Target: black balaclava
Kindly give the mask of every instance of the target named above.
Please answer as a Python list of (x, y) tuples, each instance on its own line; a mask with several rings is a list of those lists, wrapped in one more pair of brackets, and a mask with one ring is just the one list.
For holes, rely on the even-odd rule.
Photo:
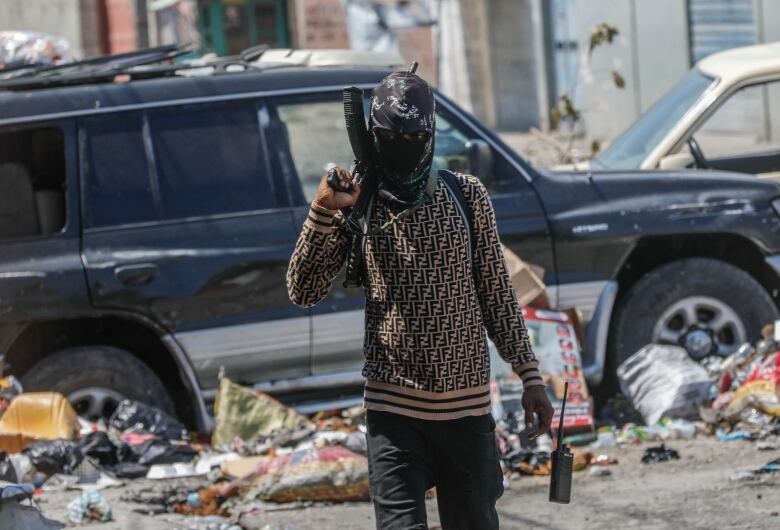
[[(421, 202), (431, 169), (433, 157), (435, 124), (435, 106), (433, 94), (429, 85), (416, 74), (405, 72), (396, 72), (386, 77), (372, 92), (369, 125), (375, 146), (379, 156), (378, 169), (380, 180), (380, 189), (384, 188), (399, 200), (401, 205), (413, 205)], [(416, 137), (423, 136), (424, 140), (403, 138), (403, 134)]]

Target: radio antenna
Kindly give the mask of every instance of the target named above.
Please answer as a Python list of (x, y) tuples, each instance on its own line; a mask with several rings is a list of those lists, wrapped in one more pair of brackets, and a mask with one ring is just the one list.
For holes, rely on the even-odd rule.
[(564, 415), (567, 396), (568, 386), (569, 385), (568, 381), (565, 381), (563, 398), (561, 411), (559, 420), (558, 435), (558, 440), (557, 444), (559, 449), (561, 448), (562, 444), (563, 437)]

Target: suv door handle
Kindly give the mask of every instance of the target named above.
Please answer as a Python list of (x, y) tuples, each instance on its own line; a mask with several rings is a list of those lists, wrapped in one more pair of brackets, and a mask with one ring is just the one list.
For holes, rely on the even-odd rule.
[(151, 282), (157, 275), (159, 271), (157, 265), (150, 263), (144, 263), (142, 264), (124, 265), (114, 269), (114, 273), (117, 279), (123, 284), (131, 286), (145, 285)]

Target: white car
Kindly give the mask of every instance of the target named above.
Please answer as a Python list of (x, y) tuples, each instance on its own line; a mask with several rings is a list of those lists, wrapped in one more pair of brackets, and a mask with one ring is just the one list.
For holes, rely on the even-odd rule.
[(671, 169), (694, 168), (727, 170), (748, 173), (780, 181), (780, 42), (732, 49), (711, 55), (702, 60), (655, 104), (590, 163), (591, 170)]

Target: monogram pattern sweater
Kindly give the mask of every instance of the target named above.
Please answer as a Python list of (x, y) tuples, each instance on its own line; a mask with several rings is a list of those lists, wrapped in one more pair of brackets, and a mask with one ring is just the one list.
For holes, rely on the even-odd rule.
[[(489, 358), (486, 336), (490, 336), (502, 358), (509, 363), (527, 387), (543, 384), (506, 266), (497, 230), (494, 212), (485, 187), (475, 176), (457, 174), (456, 178), (473, 213), (473, 248), (470, 253), (469, 229), (447, 187), (440, 179), (432, 199), (385, 231), (367, 238), (364, 255), (366, 268), (365, 297), (364, 375), (366, 379), (364, 402), (365, 408), (396, 413), (423, 419), (443, 420), (490, 413), (489, 378)], [(345, 264), (351, 238), (350, 232), (341, 211), (327, 209), (313, 203), (296, 244), (287, 273), (287, 285), (290, 298), (297, 306), (311, 307), (326, 297), (334, 279)], [(390, 208), (376, 200), (368, 227), (373, 230), (389, 219)]]

